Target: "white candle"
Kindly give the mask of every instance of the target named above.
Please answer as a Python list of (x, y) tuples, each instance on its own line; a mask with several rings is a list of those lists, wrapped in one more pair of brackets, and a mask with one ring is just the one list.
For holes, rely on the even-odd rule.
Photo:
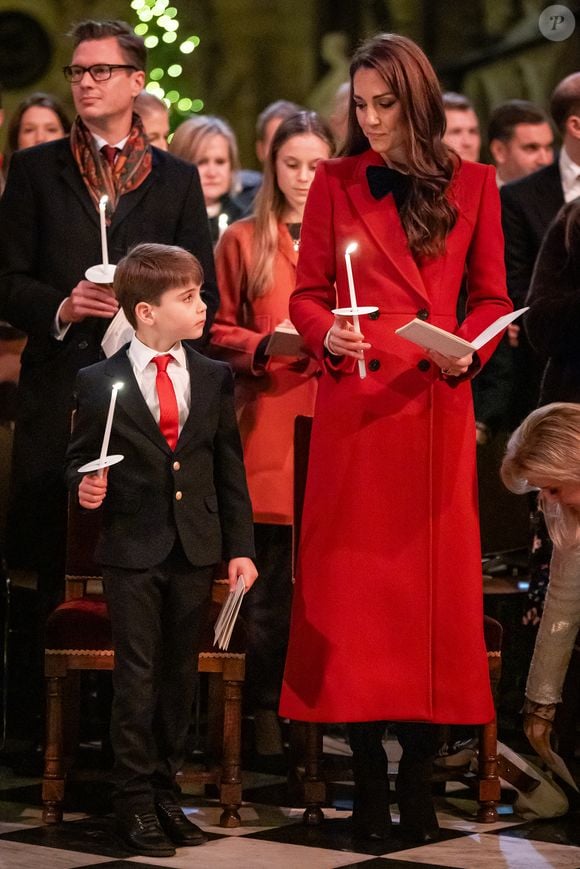
[[(123, 386), (123, 382), (118, 382), (113, 385), (106, 423), (99, 460), (102, 465), (107, 455), (111, 433), (117, 393)], [(99, 471), (99, 476), (103, 476), (103, 467)]]
[[(351, 254), (357, 250), (358, 246), (357, 242), (350, 242), (345, 251), (345, 260), (347, 273), (350, 301), (350, 305), (352, 310), (353, 326), (356, 331), (360, 333), (360, 323), (357, 311), (358, 307), (355, 289), (351, 259)], [(366, 367), (364, 359), (360, 359), (358, 362), (359, 375), (362, 380), (366, 377)]]
[(228, 215), (223, 212), (219, 214), (218, 221), (218, 239), (220, 239), (225, 231), (228, 227), (229, 222)]
[(99, 203), (100, 219), (101, 242), (102, 252), (102, 264), (107, 265), (109, 264), (107, 240), (106, 227), (106, 208), (108, 201), (108, 195), (103, 195), (100, 199)]

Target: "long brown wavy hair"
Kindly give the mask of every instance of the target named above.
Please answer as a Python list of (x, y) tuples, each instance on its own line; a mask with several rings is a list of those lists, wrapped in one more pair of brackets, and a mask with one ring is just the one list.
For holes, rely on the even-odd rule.
[(282, 122), (275, 133), (265, 165), (263, 183), (256, 197), (252, 265), (248, 276), (249, 293), (251, 297), (262, 297), (271, 285), (273, 278), (273, 265), (278, 243), (278, 225), (283, 216), (287, 202), (277, 182), (276, 169), (277, 155), (286, 141), (295, 136), (313, 134), (328, 146), (330, 158), (334, 153), (335, 148), (331, 130), (316, 112), (309, 111), (299, 111)]
[(421, 256), (434, 256), (443, 253), (447, 236), (455, 224), (458, 210), (446, 195), (458, 159), (442, 141), (445, 130), (445, 116), (440, 86), (433, 68), (422, 50), (411, 39), (395, 34), (386, 33), (377, 35), (364, 42), (354, 54), (350, 68), (351, 90), (347, 137), (342, 154), (357, 155), (368, 149), (370, 145), (357, 120), (353, 94), (353, 84), (355, 73), (362, 68), (374, 69), (382, 78), (391, 92), (399, 101), (407, 129), (407, 166), (411, 181), (409, 194), (401, 209), (400, 216), (412, 253)]

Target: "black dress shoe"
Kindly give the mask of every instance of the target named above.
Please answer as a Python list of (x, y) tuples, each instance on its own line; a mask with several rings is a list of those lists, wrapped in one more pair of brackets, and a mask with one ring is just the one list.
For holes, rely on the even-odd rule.
[(190, 846), (201, 845), (208, 841), (208, 837), (201, 829), (188, 819), (178, 804), (172, 801), (163, 799), (156, 802), (156, 810), (160, 825), (166, 834), (172, 842), (179, 845)]
[(352, 824), (353, 836), (355, 839), (371, 841), (383, 841), (390, 838), (391, 834), (391, 826), (385, 823), (377, 824), (372, 824), (371, 822), (358, 818), (352, 815)]
[(437, 842), (441, 836), (433, 802), (431, 779), (432, 765), (432, 758), (416, 761), (403, 753), (400, 764), (395, 788), (400, 812), (399, 833), (404, 840), (410, 843), (421, 845)]
[(176, 852), (172, 842), (166, 837), (154, 812), (150, 811), (137, 811), (117, 817), (116, 832), (126, 846), (140, 855), (162, 857), (174, 856)]
[(401, 822), (399, 826), (399, 830), (401, 838), (410, 844), (425, 845), (437, 842), (440, 838), (440, 831), (439, 827), (426, 827), (419, 824), (409, 824)]

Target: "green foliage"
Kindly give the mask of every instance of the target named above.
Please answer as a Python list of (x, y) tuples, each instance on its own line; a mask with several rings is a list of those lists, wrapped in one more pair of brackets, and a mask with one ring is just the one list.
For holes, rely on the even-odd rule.
[(143, 37), (148, 50), (149, 66), (146, 89), (164, 101), (170, 109), (173, 121), (179, 122), (193, 113), (203, 111), (204, 101), (188, 92), (188, 82), (192, 79), (190, 58), (200, 43), (200, 38), (195, 34), (184, 36), (180, 28), (179, 11), (176, 5), (171, 5), (171, 0), (131, 0), (130, 6), (139, 22), (134, 26), (135, 33)]

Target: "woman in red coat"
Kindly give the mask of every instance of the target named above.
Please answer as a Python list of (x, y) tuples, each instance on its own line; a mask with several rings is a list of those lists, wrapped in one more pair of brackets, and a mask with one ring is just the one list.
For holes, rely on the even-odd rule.
[[(472, 356), (453, 358), (426, 352), (395, 334), (396, 329), (416, 317), (470, 339), (512, 308), (506, 293), (499, 201), (492, 167), (464, 162), (441, 142), (445, 124), (439, 85), (428, 59), (410, 39), (390, 34), (373, 37), (358, 50), (351, 65), (352, 94), (345, 157), (321, 163), (311, 188), (304, 217), (296, 290), (290, 302), (290, 315), (312, 353), (323, 363), (315, 412), (290, 639), (280, 713), (300, 721), (348, 721), (355, 777), (354, 823), (358, 834), (382, 837), (389, 834), (387, 762), (381, 744), (385, 721), (409, 722), (396, 727), (403, 751), (396, 785), (403, 833), (413, 841), (432, 841), (439, 833), (430, 795), (430, 766), (436, 743), (436, 723), (484, 723), (494, 716), (483, 635), (482, 588), (476, 485), (474, 418), (469, 380), (492, 353), (497, 340)], [(331, 309), (350, 306), (344, 253), (349, 242), (359, 243), (352, 264), (359, 305), (377, 305), (378, 313), (361, 317), (359, 332)], [(456, 318), (457, 299), (465, 270), (468, 276), (467, 316), (459, 329)], [(360, 379), (357, 362), (365, 356), (367, 377)]]
[(302, 111), (284, 120), (275, 134), (265, 169), (264, 181), (257, 198), (255, 216), (234, 223), (224, 234), (216, 250), (216, 267), (221, 303), (211, 334), (212, 353), (230, 363), (236, 372), (236, 400), (250, 493), (254, 513), (257, 565), (262, 581), (261, 589), (247, 598), (243, 607), (249, 630), (247, 699), (254, 712), (256, 747), (260, 754), (274, 754), (283, 752), (277, 714), (288, 636), (292, 587), (291, 558), (293, 510), (293, 434), (295, 417), (300, 414), (313, 415), (319, 365), (303, 353), (291, 356), (266, 353), (269, 339), (276, 326), (288, 320), (288, 301), (294, 288), (302, 217), (307, 196), (318, 162), (333, 155), (331, 132), (315, 113)]

